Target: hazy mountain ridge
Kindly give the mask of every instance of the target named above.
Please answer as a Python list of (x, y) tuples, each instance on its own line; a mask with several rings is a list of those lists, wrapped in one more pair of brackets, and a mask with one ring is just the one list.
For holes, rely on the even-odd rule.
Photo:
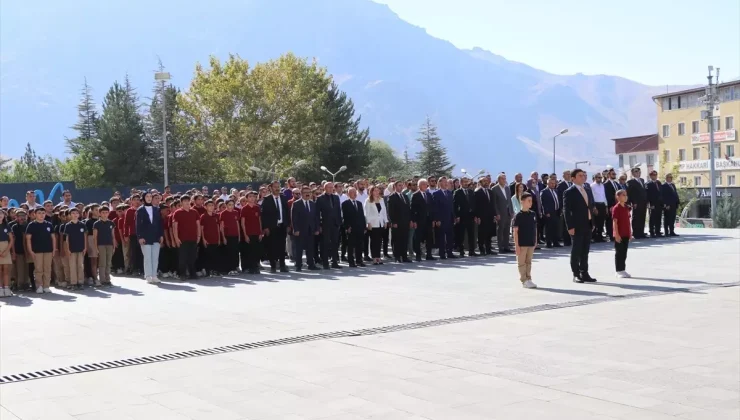
[(405, 22), (386, 6), (366, 0), (277, 0), (225, 1), (206, 6), (201, 2), (165, 0), (156, 3), (133, 0), (118, 9), (90, 1), (64, 4), (43, 0), (32, 13), (18, 5), (3, 3), (0, 31), (0, 70), (2, 74), (0, 113), (0, 153), (19, 156), (26, 141), (30, 141), (36, 149), (59, 156), (64, 152), (63, 139), (75, 121), (79, 87), (86, 76), (99, 100), (114, 80), (122, 80), (127, 71), (142, 97), (148, 96), (158, 55), (181, 88), (187, 88), (196, 60), (204, 64), (211, 53), (223, 58), (231, 52), (253, 61), (263, 61), (291, 50), (300, 56), (315, 57), (331, 72), (354, 101), (373, 137), (387, 140), (400, 151), (408, 144), (413, 154), (415, 133), (427, 113), (433, 118), (454, 162), (460, 167), (513, 171), (551, 168), (551, 136), (564, 127), (570, 128), (569, 134), (558, 141), (559, 168), (580, 160), (614, 164), (612, 137), (655, 132), (655, 109), (650, 96), (666, 90), (612, 76), (556, 75), (505, 59), (482, 49), (461, 50), (446, 41), (429, 36), (425, 30)]

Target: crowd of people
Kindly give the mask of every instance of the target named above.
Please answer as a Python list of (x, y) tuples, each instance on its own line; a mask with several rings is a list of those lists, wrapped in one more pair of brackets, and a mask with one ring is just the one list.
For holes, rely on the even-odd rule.
[(593, 175), (590, 185), (583, 170), (564, 171), (559, 181), (556, 174), (531, 173), (527, 181), (518, 173), (510, 184), (505, 173), (456, 179), (432, 176), (385, 182), (363, 179), (340, 182), (302, 183), (293, 178), (239, 191), (222, 188), (209, 193), (208, 188), (184, 192), (131, 190), (127, 198), (117, 191), (112, 198), (99, 204), (74, 203), (70, 191), (64, 191), (61, 203), (36, 203), (36, 193), (28, 191), (25, 204), (9, 209), (7, 196), (0, 198), (0, 297), (12, 296), (15, 290), (50, 294), (52, 282), (57, 288), (112, 287), (111, 274), (141, 276), (153, 285), (164, 279), (184, 279), (245, 273), (256, 275), (269, 268), (272, 273), (289, 271), (289, 260), (295, 271), (312, 270), (366, 267), (366, 263), (380, 266), (391, 259), (397, 263), (441, 259), (486, 256), (501, 253), (516, 254), (522, 286), (535, 289), (531, 273), (532, 256), (537, 248), (571, 246), (571, 266), (574, 282), (596, 282), (588, 273), (588, 255), (591, 242), (614, 241), (617, 277), (627, 277), (625, 263), (629, 238), (644, 238), (646, 214), (650, 209), (650, 237), (661, 237), (661, 221), (666, 235), (675, 236), (674, 227), (679, 198), (669, 173), (662, 184), (653, 170), (648, 181), (642, 180), (639, 167), (634, 169), (630, 180), (611, 169)]

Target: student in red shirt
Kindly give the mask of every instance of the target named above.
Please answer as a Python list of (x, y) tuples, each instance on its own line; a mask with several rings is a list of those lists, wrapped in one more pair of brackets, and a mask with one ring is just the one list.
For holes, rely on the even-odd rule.
[(226, 209), (219, 214), (219, 218), (222, 234), (222, 238), (223, 242), (226, 246), (226, 255), (224, 267), (225, 271), (230, 275), (238, 274), (239, 264), (239, 250), (241, 235), (241, 229), (239, 228), (240, 218), (240, 212), (235, 209), (234, 201), (230, 199), (226, 203)]
[(179, 248), (178, 255), (178, 273), (180, 277), (184, 279), (188, 274), (192, 280), (197, 278), (197, 274), (195, 264), (197, 256), (197, 245), (200, 241), (200, 224), (198, 212), (190, 206), (190, 196), (184, 195), (180, 198), (181, 208), (173, 213), (173, 224), (172, 228), (175, 246)]
[(131, 197), (131, 206), (125, 211), (124, 216), (125, 219), (124, 224), (125, 227), (123, 239), (128, 241), (129, 245), (129, 274), (134, 274), (139, 276), (143, 275), (143, 256), (140, 244), (136, 235), (136, 212), (140, 205), (141, 196), (136, 194)]
[(262, 254), (262, 243), (263, 233), (261, 219), (261, 208), (256, 204), (257, 200), (257, 193), (253, 191), (248, 193), (247, 198), (247, 205), (241, 209), (241, 227), (243, 236), (246, 246), (247, 263), (245, 268), (249, 274), (260, 274), (259, 262)]
[(613, 231), (614, 235), (615, 253), (616, 278), (628, 278), (632, 277), (626, 271), (626, 260), (629, 241), (632, 234), (630, 222), (630, 210), (626, 207), (627, 197), (627, 192), (624, 190), (620, 190), (615, 193), (617, 203), (612, 209)]
[(206, 213), (200, 216), (200, 220), (201, 238), (204, 251), (203, 258), (204, 268), (209, 276), (217, 276), (219, 268), (218, 263), (218, 250), (221, 243), (222, 234), (220, 228), (219, 216), (214, 211), (215, 205), (212, 200), (208, 200), (205, 204)]
[(172, 264), (173, 259), (172, 256), (172, 251), (176, 252), (171, 243), (169, 231), (171, 226), (170, 209), (166, 203), (159, 204), (161, 221), (163, 229), (163, 241), (160, 250), (158, 266), (163, 278), (170, 278), (177, 264)]

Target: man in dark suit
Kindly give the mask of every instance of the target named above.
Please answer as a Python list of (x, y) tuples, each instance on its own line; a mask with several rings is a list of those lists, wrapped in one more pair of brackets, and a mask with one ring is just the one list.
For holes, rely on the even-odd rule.
[(573, 274), (573, 281), (580, 283), (597, 281), (588, 274), (588, 256), (590, 248), (593, 225), (592, 224), (594, 205), (594, 199), (590, 190), (585, 187), (586, 175), (584, 171), (576, 168), (571, 173), (575, 183), (565, 191), (564, 196), (563, 209), (568, 233), (572, 238), (572, 245), (570, 263)]
[(661, 190), (664, 208), (664, 231), (666, 236), (679, 236), (674, 232), (675, 226), (675, 221), (677, 213), (677, 209), (680, 204), (680, 200), (673, 180), (672, 174), (667, 174), (665, 177), (665, 181), (661, 186)]
[(614, 241), (613, 228), (613, 224), (611, 214), (611, 210), (616, 204), (616, 192), (620, 190), (620, 187), (616, 179), (616, 173), (613, 168), (606, 171), (606, 178), (604, 178), (604, 187), (607, 203), (606, 219), (605, 226), (608, 237), (612, 242)]
[(639, 239), (647, 237), (644, 231), (648, 200), (644, 182), (640, 176), (642, 171), (637, 167), (631, 170), (632, 178), (626, 183), (628, 198), (627, 203), (631, 205), (632, 213), (632, 231), (634, 238)]
[(315, 239), (319, 232), (319, 217), (316, 204), (311, 199), (312, 194), (309, 186), (302, 186), (301, 199), (295, 201), (292, 206), (291, 213), (293, 241), (295, 244), (295, 252), (294, 256), (296, 271), (302, 271), (302, 258), (305, 250), (306, 255), (306, 260), (309, 270), (317, 270), (314, 253), (315, 249), (314, 243)]
[[(364, 236), (365, 236), (366, 226), (363, 204), (357, 201), (357, 191), (355, 187), (350, 187), (347, 193), (349, 198), (342, 203), (343, 223), (347, 236), (347, 256), (350, 267), (365, 267), (363, 260)], [(396, 239), (394, 233), (394, 240)]]
[(329, 261), (331, 258), (331, 268), (339, 269), (339, 233), (342, 221), (341, 211), (339, 197), (334, 194), (334, 184), (328, 181), (324, 186), (324, 194), (316, 200), (316, 205), (320, 220), (322, 238), (321, 247), (321, 256), (324, 269), (330, 269)]
[(650, 210), (649, 230), (651, 237), (658, 237), (663, 236), (661, 232), (662, 219), (664, 204), (662, 196), (662, 186), (657, 176), (657, 171), (654, 170), (649, 173), (650, 179), (646, 185), (647, 198)]
[(279, 181), (274, 181), (270, 186), (272, 194), (264, 198), (262, 205), (262, 226), (264, 233), (266, 242), (267, 252), (271, 267), (271, 272), (276, 273), (278, 265), (281, 272), (288, 272), (285, 262), (285, 252), (287, 228), (290, 224), (290, 215), (288, 208), (287, 199), (281, 193)]
[(556, 188), (556, 183), (555, 179), (550, 179), (548, 182), (548, 188), (541, 192), (540, 199), (542, 203), (544, 216), (546, 235), (545, 234), (546, 243), (548, 248), (555, 247), (562, 247), (559, 242), (558, 227), (562, 210), (562, 204), (559, 200)]
[(497, 254), (492, 249), (492, 239), (495, 229), (494, 221), (496, 216), (493, 194), (489, 187), (489, 183), (488, 179), (484, 177), (479, 180), (479, 188), (476, 189), (474, 198), (475, 204), (475, 213), (478, 225), (478, 246), (481, 255), (493, 255)]
[(412, 195), (411, 208), (411, 220), (416, 231), (414, 238), (414, 251), (417, 261), (421, 261), (421, 242), (425, 242), (426, 254), (426, 260), (436, 260), (432, 255), (432, 245), (434, 242), (434, 226), (437, 220), (434, 211), (434, 201), (432, 196), (428, 189), (428, 184), (425, 178), (418, 181), (419, 190)]
[(456, 227), (457, 233), (460, 258), (465, 256), (463, 241), (467, 233), (469, 255), (473, 257), (478, 256), (475, 252), (475, 246), (474, 225), (477, 221), (475, 210), (475, 192), (469, 189), (470, 179), (464, 176), (461, 180), (461, 187), (453, 193), (453, 212), (457, 222)]
[(411, 214), (410, 202), (407, 196), (403, 193), (404, 181), (396, 181), (394, 185), (394, 192), (388, 198), (388, 214), (392, 229), (391, 235), (394, 257), (396, 262), (412, 262), (408, 257), (408, 246), (409, 230), (411, 226)]
[(454, 240), (453, 233), (455, 221), (453, 210), (453, 197), (452, 193), (449, 189), (449, 182), (445, 176), (439, 178), (439, 189), (433, 193), (436, 214), (438, 219), (436, 233), (437, 245), (439, 249), (439, 255), (440, 259), (457, 258), (453, 253), (454, 245)]
[[(560, 203), (563, 203), (564, 192), (572, 186), (571, 177), (571, 172), (567, 170), (563, 172), (563, 179), (557, 186), (558, 200), (559, 198)], [(571, 237), (567, 233), (567, 229), (564, 216), (564, 212), (559, 228), (560, 228), (560, 235), (563, 240), (563, 244), (566, 246), (571, 246)]]
[[(514, 176), (514, 181), (512, 181), (509, 185), (510, 192), (510, 196), (515, 196), (516, 192), (516, 184), (519, 183), (523, 183), (523, 175), (520, 173), (516, 173)], [(526, 190), (526, 183), (525, 185), (525, 192)]]

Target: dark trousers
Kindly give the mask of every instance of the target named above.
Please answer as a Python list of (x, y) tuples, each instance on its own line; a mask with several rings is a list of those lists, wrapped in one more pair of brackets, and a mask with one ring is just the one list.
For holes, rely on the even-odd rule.
[(370, 231), (368, 231), (366, 230), (364, 234), (364, 255), (365, 257), (369, 257), (369, 249), (370, 235)]
[(122, 247), (119, 242), (119, 246), (115, 248), (115, 249), (111, 263), (111, 270), (122, 270), (124, 267), (123, 251), (123, 247)]
[(285, 267), (285, 256), (286, 234), (286, 230), (285, 225), (281, 225), (270, 229), (270, 233), (266, 238), (267, 240), (265, 245), (268, 247), (268, 258), (270, 262), (270, 266), (273, 268), (279, 267), (281, 268)]
[(399, 224), (397, 228), (392, 228), (392, 235), (393, 248), (393, 252), (395, 260), (399, 261), (408, 258), (408, 247), (409, 229), (408, 224), (404, 225)]
[(651, 235), (656, 235), (661, 233), (661, 227), (663, 223), (662, 221), (663, 207), (663, 203), (657, 203), (654, 208), (650, 210), (649, 231)]
[(676, 210), (674, 206), (669, 209), (664, 209), (664, 230), (665, 234), (674, 234), (676, 215)]
[(560, 240), (559, 236), (559, 232), (558, 225), (560, 221), (560, 215), (554, 214), (549, 217), (545, 216), (544, 218), (545, 224), (546, 235), (545, 235), (547, 246), (558, 245)]
[(338, 264), (339, 258), (339, 226), (322, 226), (321, 251), (321, 256), (322, 262), (325, 267), (329, 266), (329, 260), (333, 264)]
[[(248, 245), (244, 239), (239, 244), (239, 258), (241, 271), (245, 271), (248, 269), (249, 253)], [(260, 260), (261, 260), (265, 247), (263, 247), (259, 255), (255, 256)]]
[(545, 216), (544, 213), (542, 216), (538, 216), (537, 224), (538, 240), (542, 242), (545, 238), (546, 234), (546, 226), (548, 221)]
[(614, 239), (613, 230), (613, 222), (611, 213), (611, 209), (612, 209), (614, 205), (608, 205), (607, 203), (605, 222), (605, 226), (606, 232), (611, 241), (612, 240)]
[(433, 241), (431, 237), (433, 233), (433, 229), (430, 222), (419, 223), (418, 222), (413, 241), (413, 249), (416, 256), (417, 261), (421, 261), (421, 243), (425, 241), (426, 255), (427, 259), (432, 257), (432, 245)]
[(492, 246), (491, 239), (495, 231), (492, 221), (486, 220), (481, 220), (481, 222), (478, 226), (478, 245), (480, 253), (484, 255), (489, 255), (492, 251)]
[(130, 266), (131, 270), (135, 273), (139, 274), (143, 273), (143, 254), (141, 250), (141, 246), (138, 239), (137, 235), (131, 235), (129, 238)]
[(452, 220), (448, 221), (442, 221), (442, 225), (436, 228), (436, 239), (437, 245), (439, 249), (439, 256), (444, 257), (451, 256), (454, 248), (453, 227)]
[(249, 242), (244, 241), (245, 255), (246, 253), (245, 268), (243, 268), (252, 272), (258, 272), (260, 267), (260, 262), (263, 251), (263, 245), (260, 240), (258, 235), (249, 235)]
[(615, 267), (617, 272), (626, 271), (626, 262), (629, 240), (628, 238), (622, 237), (620, 242), (614, 242), (615, 252)]
[(579, 277), (587, 273), (588, 273), (588, 257), (590, 249), (591, 239), (591, 229), (576, 229), (575, 233), (572, 237), (572, 246), (570, 260), (571, 269), (575, 277)]
[(188, 275), (192, 278), (196, 278), (196, 263), (198, 244), (194, 241), (183, 241), (178, 249), (178, 273), (180, 277), (184, 279)]
[[(168, 255), (170, 248), (163, 243), (160, 248), (158, 264), (158, 270), (164, 273), (169, 273), (170, 271)], [(115, 252), (114, 257), (115, 259)]]
[(209, 244), (202, 247), (203, 252), (202, 254), (203, 268), (209, 273), (214, 273), (220, 271), (219, 251), (219, 244)]
[(347, 243), (348, 239), (346, 230), (344, 226), (340, 226), (340, 253), (341, 257), (345, 258), (347, 254), (348, 243), (347, 245)]
[(383, 240), (382, 247), (383, 255), (385, 256), (389, 255), (388, 252), (389, 243), (390, 235), (390, 229), (386, 228), (383, 228), (382, 239)]
[(571, 246), (572, 239), (570, 235), (568, 234), (568, 230), (567, 225), (566, 225), (564, 216), (561, 214), (560, 220), (561, 219), (559, 228), (560, 230), (560, 234), (563, 240), (563, 244), (566, 246)]
[(637, 203), (636, 202), (637, 206), (636, 210), (633, 206), (632, 215), (632, 219), (631, 223), (633, 235), (635, 238), (644, 237), (645, 235), (645, 224), (647, 208), (647, 203)]
[(237, 271), (239, 267), (239, 236), (228, 236), (226, 238), (224, 261), (223, 267), (225, 272)]
[(383, 232), (385, 229), (381, 227), (374, 227), (370, 232), (370, 247), (371, 257), (374, 259), (381, 258), (381, 251), (383, 239)]
[(315, 267), (315, 261), (314, 252), (315, 248), (314, 243), (315, 235), (308, 231), (301, 232), (299, 236), (293, 236), (293, 240), (296, 244), (294, 257), (295, 261), (295, 267), (299, 269), (303, 267), (302, 259), (304, 251), (306, 255), (306, 262), (308, 267)]
[(457, 232), (456, 237), (456, 243), (461, 256), (464, 256), (464, 244), (466, 233), (467, 235), (468, 243), (467, 245), (469, 254), (474, 254), (476, 245), (475, 247), (474, 221), (472, 216), (466, 218), (460, 218), (460, 222), (455, 226)]
[(314, 238), (314, 260), (316, 264), (318, 264), (322, 262), (321, 253), (321, 244), (323, 240), (322, 234), (321, 233), (318, 235), (314, 235), (313, 240)]
[(604, 203), (598, 202), (594, 204), (598, 214), (593, 215), (592, 221), (594, 224), (595, 228), (592, 233), (592, 237), (595, 239), (600, 240), (603, 238), (604, 230), (604, 226), (606, 219), (606, 204)]
[(363, 255), (365, 232), (367, 231), (363, 228), (351, 228), (351, 232), (347, 232), (347, 257), (350, 264), (359, 264), (363, 262)]

